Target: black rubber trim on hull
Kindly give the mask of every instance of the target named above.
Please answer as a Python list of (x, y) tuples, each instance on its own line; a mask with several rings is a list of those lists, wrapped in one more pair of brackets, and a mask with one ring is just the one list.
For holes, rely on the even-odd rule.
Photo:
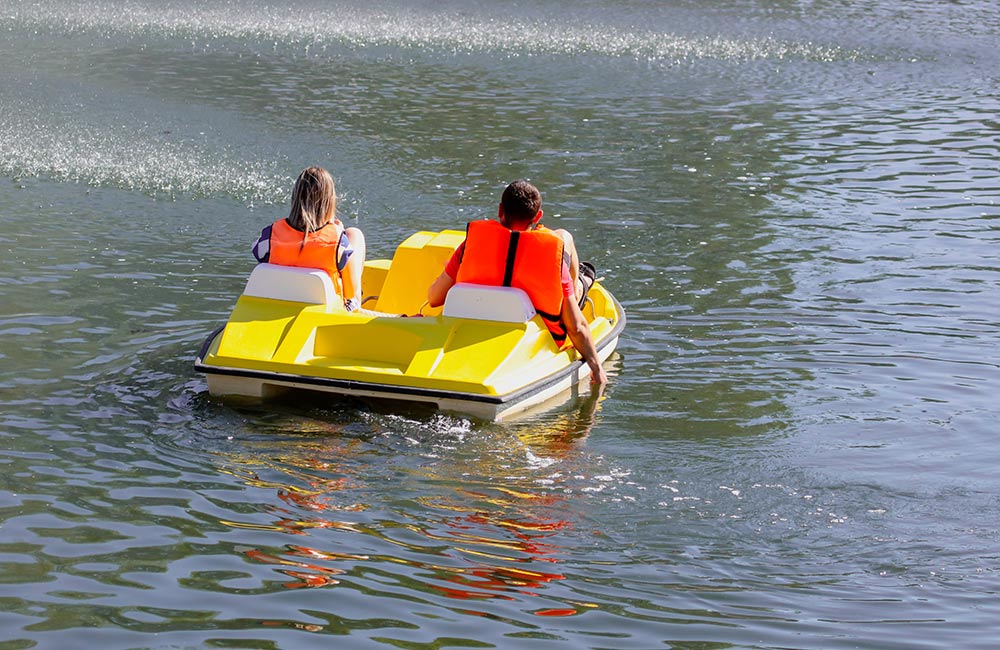
[[(263, 371), (205, 365), (203, 361), (213, 341), (224, 329), (224, 325), (219, 327), (209, 335), (203, 344), (193, 368), (200, 373), (275, 381), (307, 387), (312, 386), (335, 388), (346, 390), (378, 392), (386, 397), (407, 396), (458, 400), (503, 405), (513, 405), (561, 381), (581, 368), (585, 363), (582, 359), (578, 359), (559, 372), (508, 394), (500, 396), (438, 390), (350, 380), (345, 380)], [(608, 336), (596, 347), (599, 352), (618, 337), (624, 328), (626, 319), (620, 304), (612, 297), (621, 316)]]

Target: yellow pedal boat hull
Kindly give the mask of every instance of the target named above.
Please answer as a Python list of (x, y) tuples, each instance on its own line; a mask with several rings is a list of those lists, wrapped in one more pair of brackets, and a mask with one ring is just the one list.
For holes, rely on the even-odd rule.
[[(498, 421), (550, 400), (589, 378), (589, 369), (573, 348), (560, 350), (524, 295), (518, 289), (456, 285), (443, 308), (428, 309), (424, 303), (428, 287), (463, 238), (463, 231), (417, 232), (398, 247), (392, 260), (373, 260), (365, 263), (362, 312), (347, 313), (331, 295), (328, 277), (320, 271), (258, 265), (226, 324), (207, 337), (194, 366), (206, 376), (210, 394), (218, 396), (239, 396), (266, 399), (292, 388), (323, 391), (345, 396), (417, 402), (482, 419)], [(612, 354), (625, 323), (624, 311), (599, 281), (591, 289), (584, 310), (602, 363)]]

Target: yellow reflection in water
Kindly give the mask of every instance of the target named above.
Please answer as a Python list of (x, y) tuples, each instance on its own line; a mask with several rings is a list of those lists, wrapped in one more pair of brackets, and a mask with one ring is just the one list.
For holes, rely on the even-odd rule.
[[(458, 458), (454, 462), (434, 464), (421, 469), (420, 477), (430, 484), (449, 485), (452, 491), (451, 497), (420, 499), (423, 506), (448, 514), (420, 531), (429, 539), (451, 542), (450, 556), (463, 560), (460, 566), (427, 566), (425, 586), (450, 598), (466, 600), (498, 599), (513, 600), (516, 594), (535, 596), (548, 584), (566, 578), (558, 569), (560, 548), (557, 535), (573, 523), (559, 514), (567, 510), (565, 494), (525, 478), (511, 477), (525, 470), (511, 468), (511, 454), (487, 454)], [(535, 459), (544, 458), (543, 466), (551, 468), (573, 454), (592, 429), (603, 396), (600, 390), (575, 401), (572, 411), (546, 416), (536, 416), (503, 429), (505, 436), (513, 435), (525, 454)], [(542, 616), (570, 615), (579, 609), (549, 608), (533, 612)], [(573, 607), (588, 608), (588, 603), (575, 603)]]
[[(382, 571), (392, 565), (410, 567), (408, 573), (396, 575), (402, 586), (459, 600), (513, 599), (537, 595), (549, 585), (566, 578), (559, 570), (561, 547), (558, 537), (574, 525), (565, 513), (573, 511), (566, 491), (538, 479), (540, 474), (560, 476), (559, 464), (575, 457), (594, 424), (603, 394), (598, 391), (575, 400), (571, 409), (559, 413), (534, 416), (514, 424), (491, 425), (465, 432), (461, 445), (436, 443), (430, 461), (413, 467), (416, 455), (399, 456), (374, 450), (369, 441), (339, 437), (337, 431), (324, 431), (323, 437), (290, 441), (287, 448), (273, 442), (248, 443), (239, 454), (227, 454), (221, 472), (234, 476), (249, 487), (274, 491), (283, 507), (270, 506), (280, 515), (269, 523), (222, 522), (231, 527), (278, 531), (301, 536), (316, 536), (319, 530), (330, 529), (368, 536), (405, 550), (398, 553), (356, 554), (317, 548), (318, 543), (285, 546), (282, 550), (255, 548), (243, 551), (248, 559), (273, 566), (290, 579), (281, 586), (294, 589), (334, 586), (345, 570), (330, 564), (376, 562)], [(372, 470), (415, 478), (399, 488), (425, 491), (425, 495), (380, 507), (395, 509), (390, 520), (352, 520), (351, 514), (368, 510), (368, 506), (356, 500), (359, 493), (384, 492), (384, 483), (376, 490), (367, 488)], [(531, 612), (540, 616), (568, 616), (594, 605), (562, 600), (571, 607), (540, 608)], [(349, 540), (354, 548), (374, 546), (369, 542)], [(378, 461), (375, 466), (358, 460), (365, 455)], [(385, 496), (371, 495), (370, 501), (385, 502)], [(329, 537), (315, 537), (316, 542), (333, 542)]]

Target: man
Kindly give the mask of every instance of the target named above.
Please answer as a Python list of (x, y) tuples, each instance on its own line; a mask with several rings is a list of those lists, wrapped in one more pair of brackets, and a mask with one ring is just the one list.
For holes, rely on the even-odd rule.
[(540, 192), (531, 184), (523, 180), (509, 184), (503, 193), (498, 212), (498, 222), (489, 220), (468, 223), (467, 238), (456, 250), (443, 271), (432, 284), (428, 292), (428, 304), (433, 307), (442, 305), (449, 289), (458, 282), (517, 287), (525, 290), (556, 342), (562, 345), (568, 339), (591, 368), (591, 382), (602, 387), (608, 380), (601, 364), (586, 320), (581, 311), (580, 305), (593, 278), (589, 276), (580, 277), (578, 255), (571, 235), (565, 230), (549, 230), (539, 224), (542, 216)]

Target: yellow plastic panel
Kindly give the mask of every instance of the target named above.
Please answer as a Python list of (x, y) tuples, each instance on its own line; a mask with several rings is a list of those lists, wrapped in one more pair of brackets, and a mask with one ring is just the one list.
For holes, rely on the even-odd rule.
[[(417, 314), (426, 300), (428, 290), (431, 284), (440, 274), (448, 260), (465, 236), (464, 231), (445, 230), (440, 233), (422, 232), (415, 233), (397, 247), (392, 262), (391, 269), (381, 290), (375, 310), (383, 312), (412, 315)], [(440, 313), (440, 308), (430, 309), (425, 307), (422, 314), (430, 316)]]
[(529, 336), (524, 338), (518, 346), (514, 348), (504, 362), (490, 378), (493, 388), (500, 394), (511, 392), (525, 385), (556, 373), (578, 356), (572, 348), (560, 351), (546, 329), (542, 328), (535, 337)]
[(386, 369), (396, 368), (400, 373), (404, 372), (421, 346), (424, 336), (417, 332), (379, 322), (379, 318), (354, 324), (343, 323), (335, 325), (318, 327), (316, 331), (313, 352), (315, 357), (322, 359), (328, 365), (370, 367)]
[(238, 301), (219, 343), (218, 355), (224, 357), (267, 360), (271, 359), (286, 334), (292, 322), (302, 309), (302, 304), (243, 296)]
[(510, 324), (463, 320), (453, 331), (442, 352), (441, 358), (434, 371), (434, 376), (443, 379), (474, 382), (484, 381), (507, 359), (524, 334), (525, 326), (514, 326)]
[[(365, 262), (362, 277), (362, 290), (363, 300), (373, 297), (377, 298), (381, 292), (390, 267), (391, 260), (381, 259), (369, 260)], [(366, 309), (373, 309), (376, 302), (364, 302), (363, 305)]]

